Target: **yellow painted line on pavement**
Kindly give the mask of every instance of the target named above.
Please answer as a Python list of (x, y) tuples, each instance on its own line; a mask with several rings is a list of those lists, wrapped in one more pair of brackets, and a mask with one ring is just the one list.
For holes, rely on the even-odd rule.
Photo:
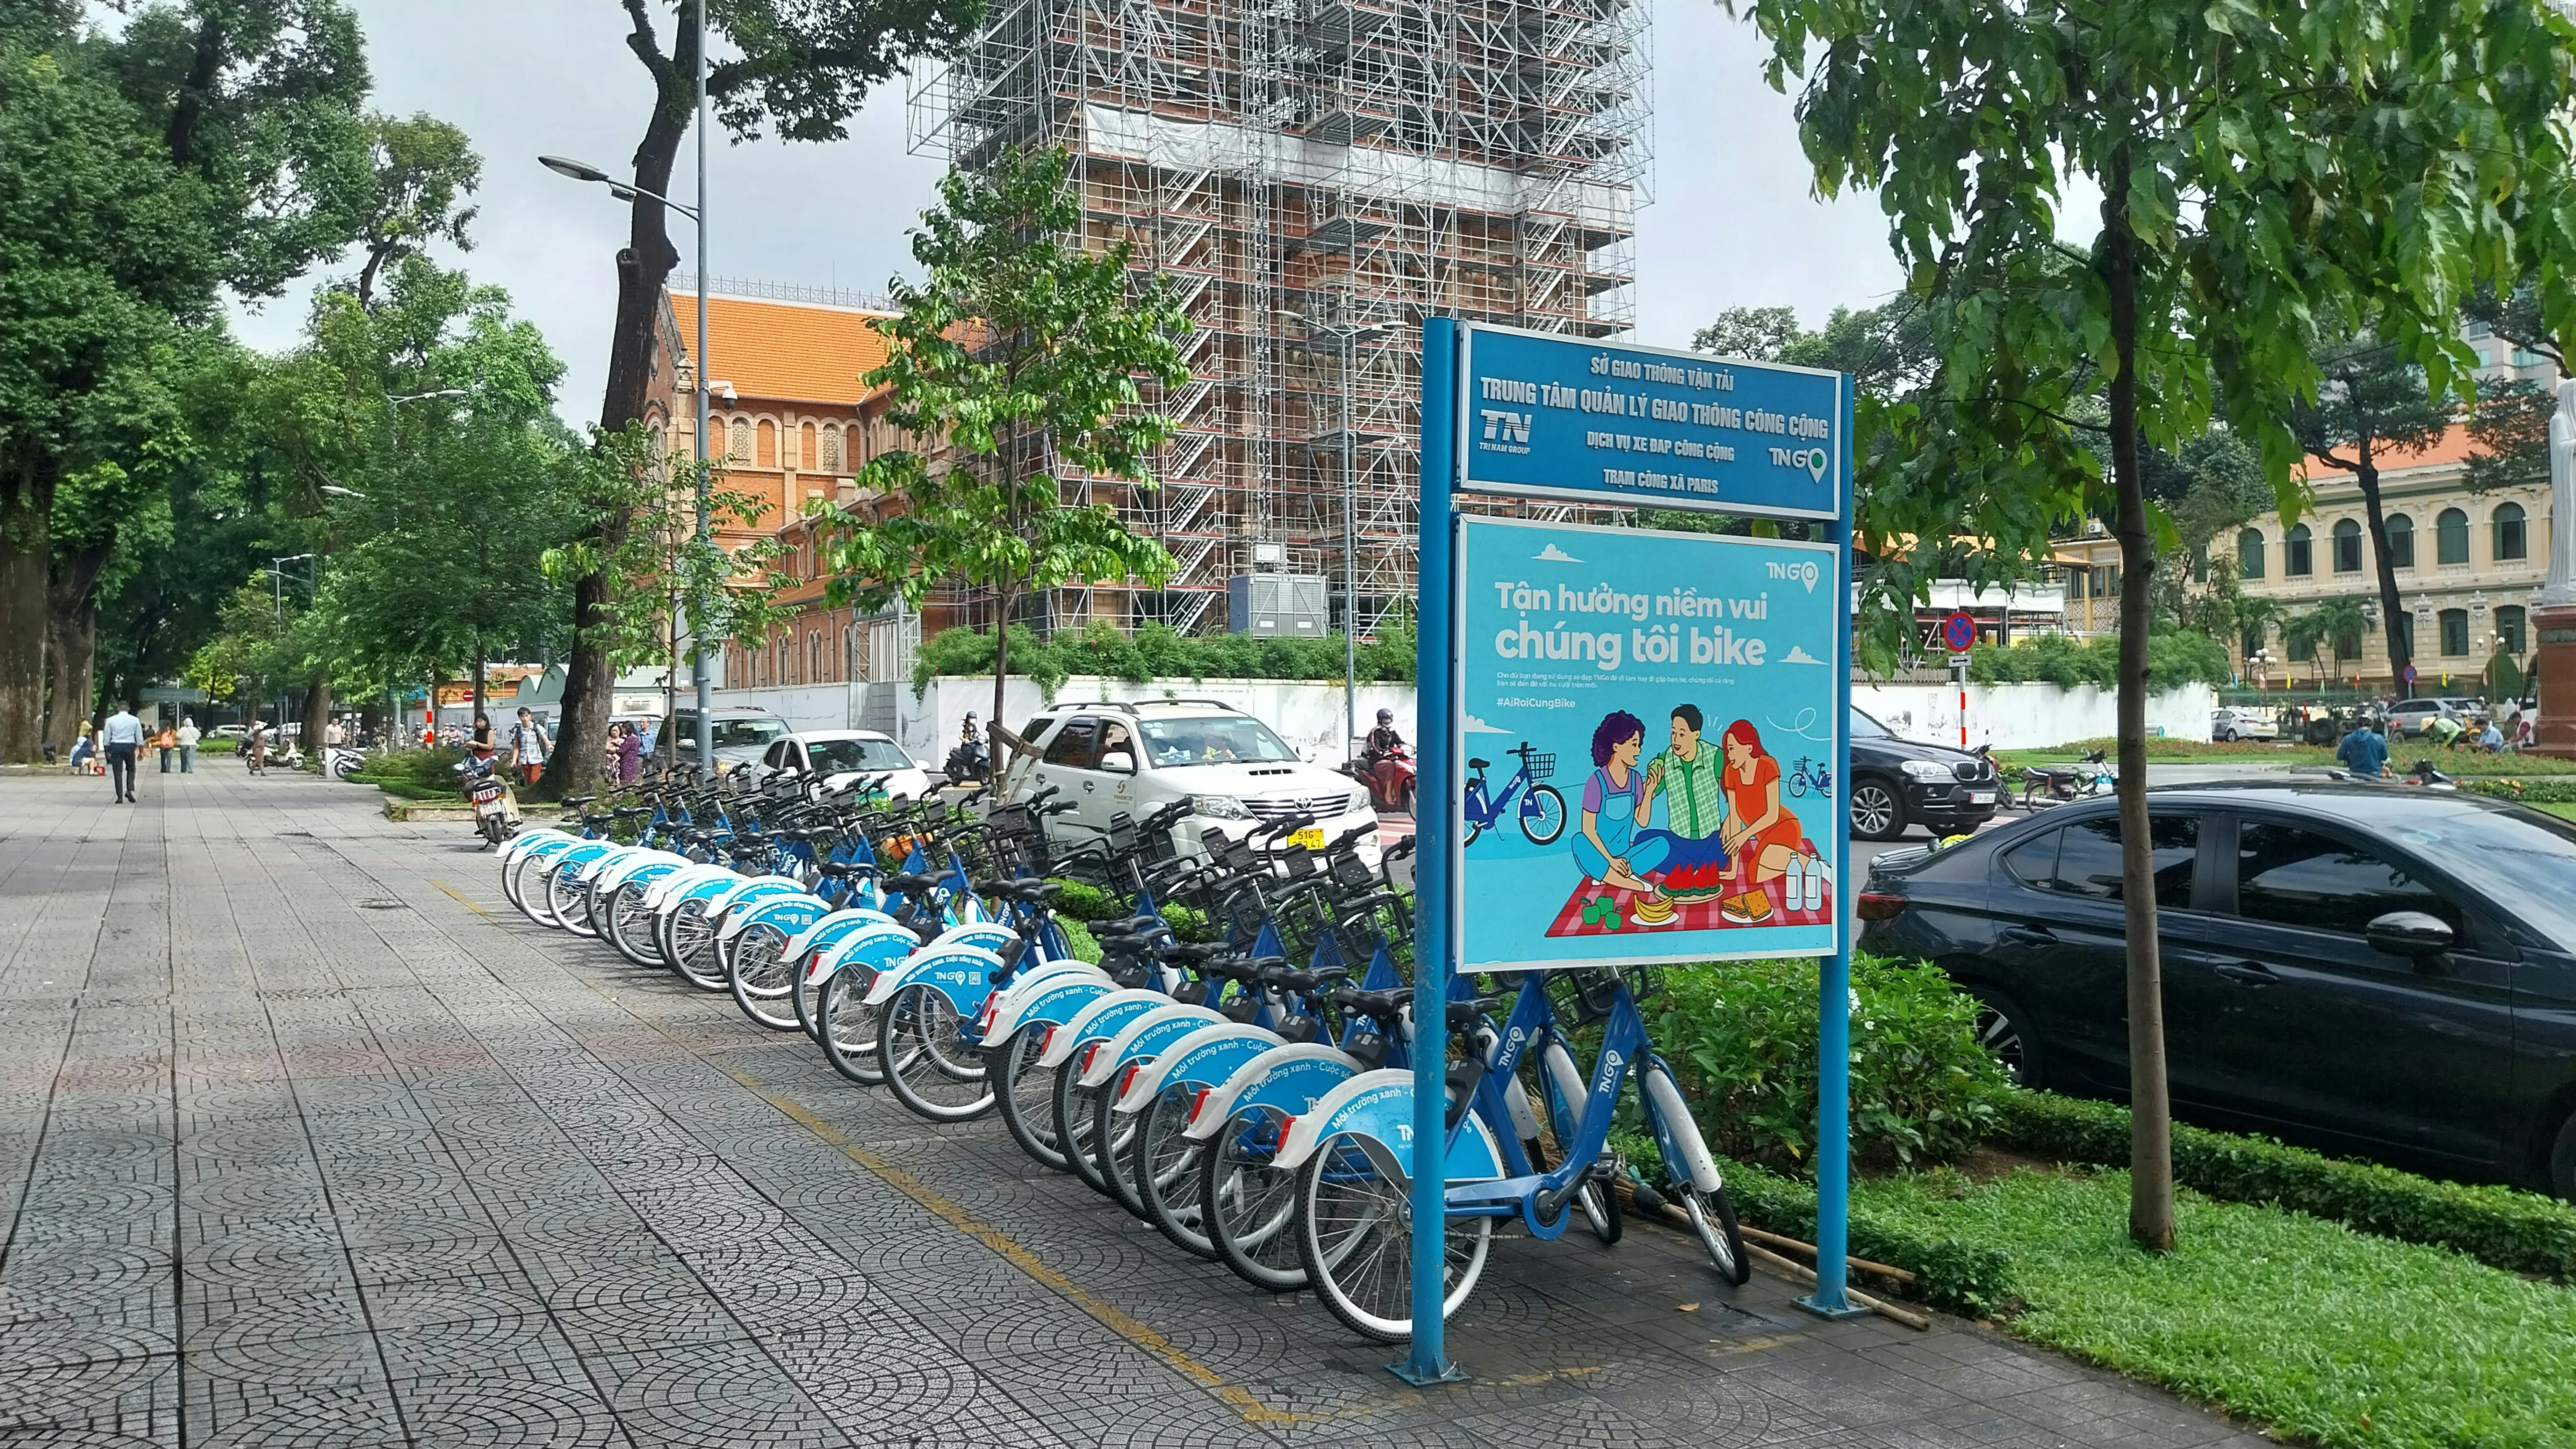
[(491, 919), (490, 913), (474, 901), (443, 881), (432, 879), (430, 883), (480, 916)]

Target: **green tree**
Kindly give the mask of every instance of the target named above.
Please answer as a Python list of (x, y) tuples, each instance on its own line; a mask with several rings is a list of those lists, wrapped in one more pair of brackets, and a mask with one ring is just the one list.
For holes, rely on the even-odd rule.
[(2303, 451), (2320, 462), (2354, 476), (2364, 504), (2367, 531), (2374, 557), (2380, 618), (2385, 628), (2392, 678), (2401, 678), (2412, 657), (2408, 618), (2400, 608), (2395, 562), (2388, 548), (2380, 474), (2385, 459), (2419, 454), (2440, 441), (2459, 414), (2450, 400), (2434, 396), (2427, 384), (2424, 369), (2401, 356), (2398, 349), (2364, 332), (2333, 339), (2315, 350), (2315, 364), (2322, 377), (2314, 399), (2295, 403), (2288, 422)]
[(2373, 624), (2371, 607), (2361, 599), (2345, 596), (2322, 600), (2306, 612), (2287, 619), (2281, 626), (2285, 643), (2293, 657), (2306, 657), (2315, 667), (2321, 682), (2337, 671), (2325, 661), (2324, 649), (2331, 643), (2339, 655), (2358, 652), (2361, 638)]
[[(982, 19), (981, 0), (624, 0), (627, 45), (653, 82), (653, 97), (632, 163), (628, 241), (616, 256), (618, 290), (599, 427), (613, 436), (644, 419), (656, 366), (656, 326), (664, 286), (679, 257), (668, 235), (668, 207), (645, 193), (668, 195), (677, 153), (695, 118), (701, 30), (728, 43), (732, 54), (706, 61), (706, 92), (718, 122), (737, 140), (757, 138), (766, 128), (795, 141), (837, 141), (867, 94), (915, 57), (944, 51)], [(559, 747), (572, 758), (594, 758), (604, 749), (615, 669), (595, 641), (619, 636), (618, 602), (607, 594), (613, 570), (573, 567), (575, 643), (567, 668)], [(571, 558), (594, 560), (623, 556), (631, 517), (603, 503), (639, 495), (630, 480), (613, 484), (583, 512), (592, 522)], [(655, 15), (668, 5), (667, 41)]]
[(430, 244), (440, 241), (460, 251), (472, 250), (468, 229), (478, 212), (462, 202), (478, 189), (481, 163), (461, 129), (420, 112), (406, 119), (374, 114), (365, 119), (371, 178), (355, 228), (362, 266), (349, 286), (361, 305), (373, 305), (378, 281), (388, 266), (423, 254)]
[[(1999, 552), (2036, 560), (2059, 519), (2109, 516), (2124, 564), (2118, 713), (2133, 1136), (2131, 1236), (2153, 1250), (2173, 1244), (2169, 1109), (2147, 808), (2144, 713), (2158, 528), (2141, 480), (2140, 441), (2172, 449), (2219, 417), (2258, 448), (2286, 512), (2296, 514), (2295, 440), (2280, 421), (2325, 379), (2309, 352), (2317, 331), (2372, 327), (2439, 390), (2456, 391), (2466, 348), (2452, 336), (2463, 295), (2537, 270), (2551, 318), (2576, 311), (2565, 268), (2572, 26), (2554, 10), (2513, 0), (2425, 0), (2402, 11), (2279, 0), (2050, 0), (2001, 7), (1974, 0), (1855, 6), (1834, 0), (1744, 0), (1768, 40), (1773, 83), (1805, 78), (1797, 114), (1820, 192), (1875, 188), (1942, 363), (1939, 377), (1887, 415), (1864, 400), (1863, 432), (1887, 426), (1904, 444), (1864, 463), (1871, 529), (1995, 540)], [(2099, 230), (2082, 246), (2064, 241), (2063, 186), (2072, 179), (2099, 193)], [(2078, 414), (2098, 391), (2107, 423), (2108, 477)], [(1914, 600), (1866, 600), (1879, 627), (1909, 615)]]
[(938, 581), (952, 576), (992, 594), (995, 629), (993, 722), (1001, 722), (1012, 601), (1071, 583), (1138, 576), (1159, 585), (1172, 563), (1158, 542), (1132, 534), (1109, 504), (1065, 499), (1065, 479), (1109, 478), (1150, 489), (1149, 456), (1174, 433), (1168, 418), (1140, 406), (1139, 377), (1172, 394), (1189, 381), (1178, 347), (1190, 326), (1160, 277), (1130, 289), (1126, 243), (1089, 253), (1075, 241), (1083, 217), (1060, 151), (1011, 152), (998, 157), (990, 172), (955, 170), (941, 182), (941, 199), (911, 235), (924, 282), (891, 284), (901, 315), (879, 325), (892, 343), (889, 360), (863, 380), (894, 389), (890, 420), (911, 438), (939, 440), (936, 455), (892, 449), (867, 462), (860, 486), (901, 494), (907, 510), (873, 525), (835, 503), (825, 509), (830, 597), (874, 610), (898, 595), (916, 605)]

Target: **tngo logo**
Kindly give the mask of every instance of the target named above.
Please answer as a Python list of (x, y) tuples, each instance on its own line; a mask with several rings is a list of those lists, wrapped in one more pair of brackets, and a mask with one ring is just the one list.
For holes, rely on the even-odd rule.
[(1480, 410), (1483, 420), (1483, 439), (1488, 442), (1500, 441), (1504, 443), (1525, 445), (1530, 441), (1531, 415), (1527, 413), (1488, 408)]
[(1809, 472), (1815, 481), (1821, 482), (1831, 464), (1831, 459), (1826, 449), (1819, 447), (1799, 449), (1775, 448), (1769, 449), (1772, 465), (1803, 469)]

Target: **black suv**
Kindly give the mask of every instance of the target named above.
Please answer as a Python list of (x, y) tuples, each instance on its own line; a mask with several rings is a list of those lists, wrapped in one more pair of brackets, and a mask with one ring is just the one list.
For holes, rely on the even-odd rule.
[(1910, 823), (1926, 825), (1937, 836), (1972, 831), (1997, 813), (2003, 793), (1994, 762), (1982, 754), (1898, 738), (1872, 717), (1855, 708), (1851, 713), (1851, 781), (1848, 795), (1853, 836), (1866, 839), (1890, 839), (1900, 836)]

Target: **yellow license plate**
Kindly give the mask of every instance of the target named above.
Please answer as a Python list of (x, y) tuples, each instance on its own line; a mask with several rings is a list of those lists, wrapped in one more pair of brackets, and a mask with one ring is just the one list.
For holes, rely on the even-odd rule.
[(1288, 838), (1290, 846), (1301, 846), (1310, 850), (1322, 850), (1326, 844), (1323, 830), (1319, 827), (1310, 827), (1292, 833)]

